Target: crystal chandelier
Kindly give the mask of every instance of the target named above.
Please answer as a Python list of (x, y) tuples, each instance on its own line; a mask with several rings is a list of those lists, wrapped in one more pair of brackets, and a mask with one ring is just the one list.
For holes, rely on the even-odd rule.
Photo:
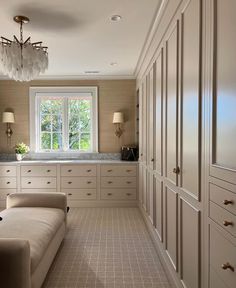
[(14, 21), (20, 24), (20, 41), (14, 34), (14, 40), (10, 40), (4, 37), (1, 37), (0, 44), (0, 63), (1, 69), (4, 74), (17, 81), (29, 81), (37, 77), (40, 73), (44, 73), (48, 66), (48, 58), (47, 47), (43, 46), (41, 41), (32, 43), (29, 36), (24, 42), (23, 37), (23, 24), (30, 22), (28, 17), (22, 16), (14, 16)]

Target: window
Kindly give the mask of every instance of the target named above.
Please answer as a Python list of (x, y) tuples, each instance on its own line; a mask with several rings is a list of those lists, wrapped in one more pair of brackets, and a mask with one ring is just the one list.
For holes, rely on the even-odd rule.
[(97, 87), (30, 87), (30, 113), (31, 117), (30, 121), (31, 127), (30, 140), (31, 150), (35, 152), (97, 152)]

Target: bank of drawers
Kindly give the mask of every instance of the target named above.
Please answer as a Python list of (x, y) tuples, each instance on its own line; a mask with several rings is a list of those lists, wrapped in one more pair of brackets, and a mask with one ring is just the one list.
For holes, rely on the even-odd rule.
[(136, 188), (137, 182), (136, 173), (136, 166), (128, 165), (107, 165), (103, 164), (105, 165), (101, 165), (101, 200), (136, 200)]
[(3, 165), (1, 166), (0, 167), (0, 202), (2, 202), (4, 204), (0, 206), (5, 206), (5, 201), (8, 194), (15, 193), (17, 190), (17, 181), (16, 174), (17, 176), (16, 170), (16, 166), (7, 165)]
[(96, 200), (97, 196), (96, 190), (97, 186), (97, 165), (61, 165), (61, 191), (67, 194), (68, 200)]
[[(236, 278), (236, 194), (230, 191), (212, 183), (210, 183), (210, 202), (209, 204), (210, 218), (222, 228), (224, 229), (221, 231), (215, 225), (211, 225), (210, 230), (210, 267), (211, 265), (210, 274), (210, 288), (218, 288), (218, 286), (224, 288), (224, 287), (235, 288)], [(227, 235), (231, 235), (232, 239), (235, 239), (235, 241), (229, 241)], [(220, 284), (221, 283), (219, 279), (226, 285)], [(225, 233), (221, 232), (225, 231)]]
[(28, 191), (36, 192), (43, 191), (56, 191), (57, 187), (57, 170), (56, 165), (22, 165), (20, 170), (21, 176), (21, 191), (27, 192)]

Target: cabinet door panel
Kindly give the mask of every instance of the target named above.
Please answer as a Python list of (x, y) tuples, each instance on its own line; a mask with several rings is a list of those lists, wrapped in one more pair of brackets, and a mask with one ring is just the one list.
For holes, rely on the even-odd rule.
[(200, 0), (191, 0), (182, 14), (181, 29), (182, 41), (182, 71), (181, 116), (181, 138), (180, 142), (181, 160), (180, 164), (181, 172), (181, 186), (195, 198), (199, 199), (200, 189), (199, 185), (200, 153), (201, 133), (200, 116), (201, 110), (200, 73), (199, 73), (201, 64), (200, 53), (200, 39), (201, 35), (200, 26)]
[(163, 241), (163, 182), (161, 181), (157, 178), (155, 178), (155, 217), (155, 225), (156, 231), (160, 240)]
[(214, 53), (215, 56), (214, 61), (214, 94), (212, 106), (213, 106), (212, 126), (213, 130), (211, 150), (212, 160), (211, 175), (212, 175), (230, 182), (236, 184), (236, 144), (236, 115), (235, 111), (236, 103), (236, 58), (231, 55), (235, 55), (236, 47), (235, 20), (236, 2), (232, 0), (226, 1), (214, 0), (215, 10), (214, 8), (215, 15), (214, 36), (215, 34)]
[(153, 192), (154, 188), (154, 178), (153, 174), (148, 172), (148, 198), (147, 196), (148, 202), (148, 210), (149, 218), (152, 224), (154, 224), (154, 190)]
[(155, 126), (155, 142), (154, 140), (155, 146), (155, 170), (159, 173), (157, 174), (163, 175), (163, 125), (163, 92), (163, 49), (161, 49), (161, 51), (156, 61), (156, 70), (155, 93), (155, 123), (154, 128)]
[(178, 89), (178, 24), (174, 29), (172, 33), (166, 43), (166, 177), (174, 183), (176, 184), (177, 175), (173, 173), (173, 169), (177, 167), (177, 122), (178, 124), (177, 117), (177, 111)]
[(142, 205), (144, 210), (147, 211), (147, 172), (145, 168), (143, 170), (143, 175), (142, 190)]
[(184, 283), (186, 288), (199, 288), (199, 279), (200, 281), (199, 268), (200, 253), (199, 248), (199, 237), (200, 233), (199, 228), (200, 219), (199, 218), (200, 212), (183, 199), (180, 199), (180, 245), (181, 249), (180, 256), (181, 278)]
[(147, 90), (146, 77), (144, 77), (142, 84), (142, 121), (142, 155), (142, 160), (145, 164), (146, 163), (147, 151)]
[(147, 80), (148, 89), (147, 90), (147, 98), (148, 102), (147, 109), (147, 124), (148, 130), (147, 137), (148, 141), (147, 150), (147, 161), (148, 165), (152, 170), (153, 168), (153, 163), (154, 159), (153, 150), (153, 123), (154, 109), (153, 94), (153, 90), (154, 72), (153, 67), (152, 67), (148, 75)]
[(178, 246), (177, 229), (178, 221), (178, 205), (177, 200), (178, 202), (178, 196), (176, 192), (171, 189), (167, 187), (165, 187), (165, 244), (167, 252), (168, 255), (175, 270), (177, 271), (178, 267), (177, 268), (178, 258)]

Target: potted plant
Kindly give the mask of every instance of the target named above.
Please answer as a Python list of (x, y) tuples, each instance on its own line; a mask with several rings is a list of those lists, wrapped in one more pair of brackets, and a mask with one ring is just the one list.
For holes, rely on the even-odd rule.
[(22, 142), (23, 143), (21, 143), (16, 144), (15, 148), (16, 158), (19, 162), (20, 161), (24, 158), (25, 154), (27, 154), (30, 150), (28, 146)]

